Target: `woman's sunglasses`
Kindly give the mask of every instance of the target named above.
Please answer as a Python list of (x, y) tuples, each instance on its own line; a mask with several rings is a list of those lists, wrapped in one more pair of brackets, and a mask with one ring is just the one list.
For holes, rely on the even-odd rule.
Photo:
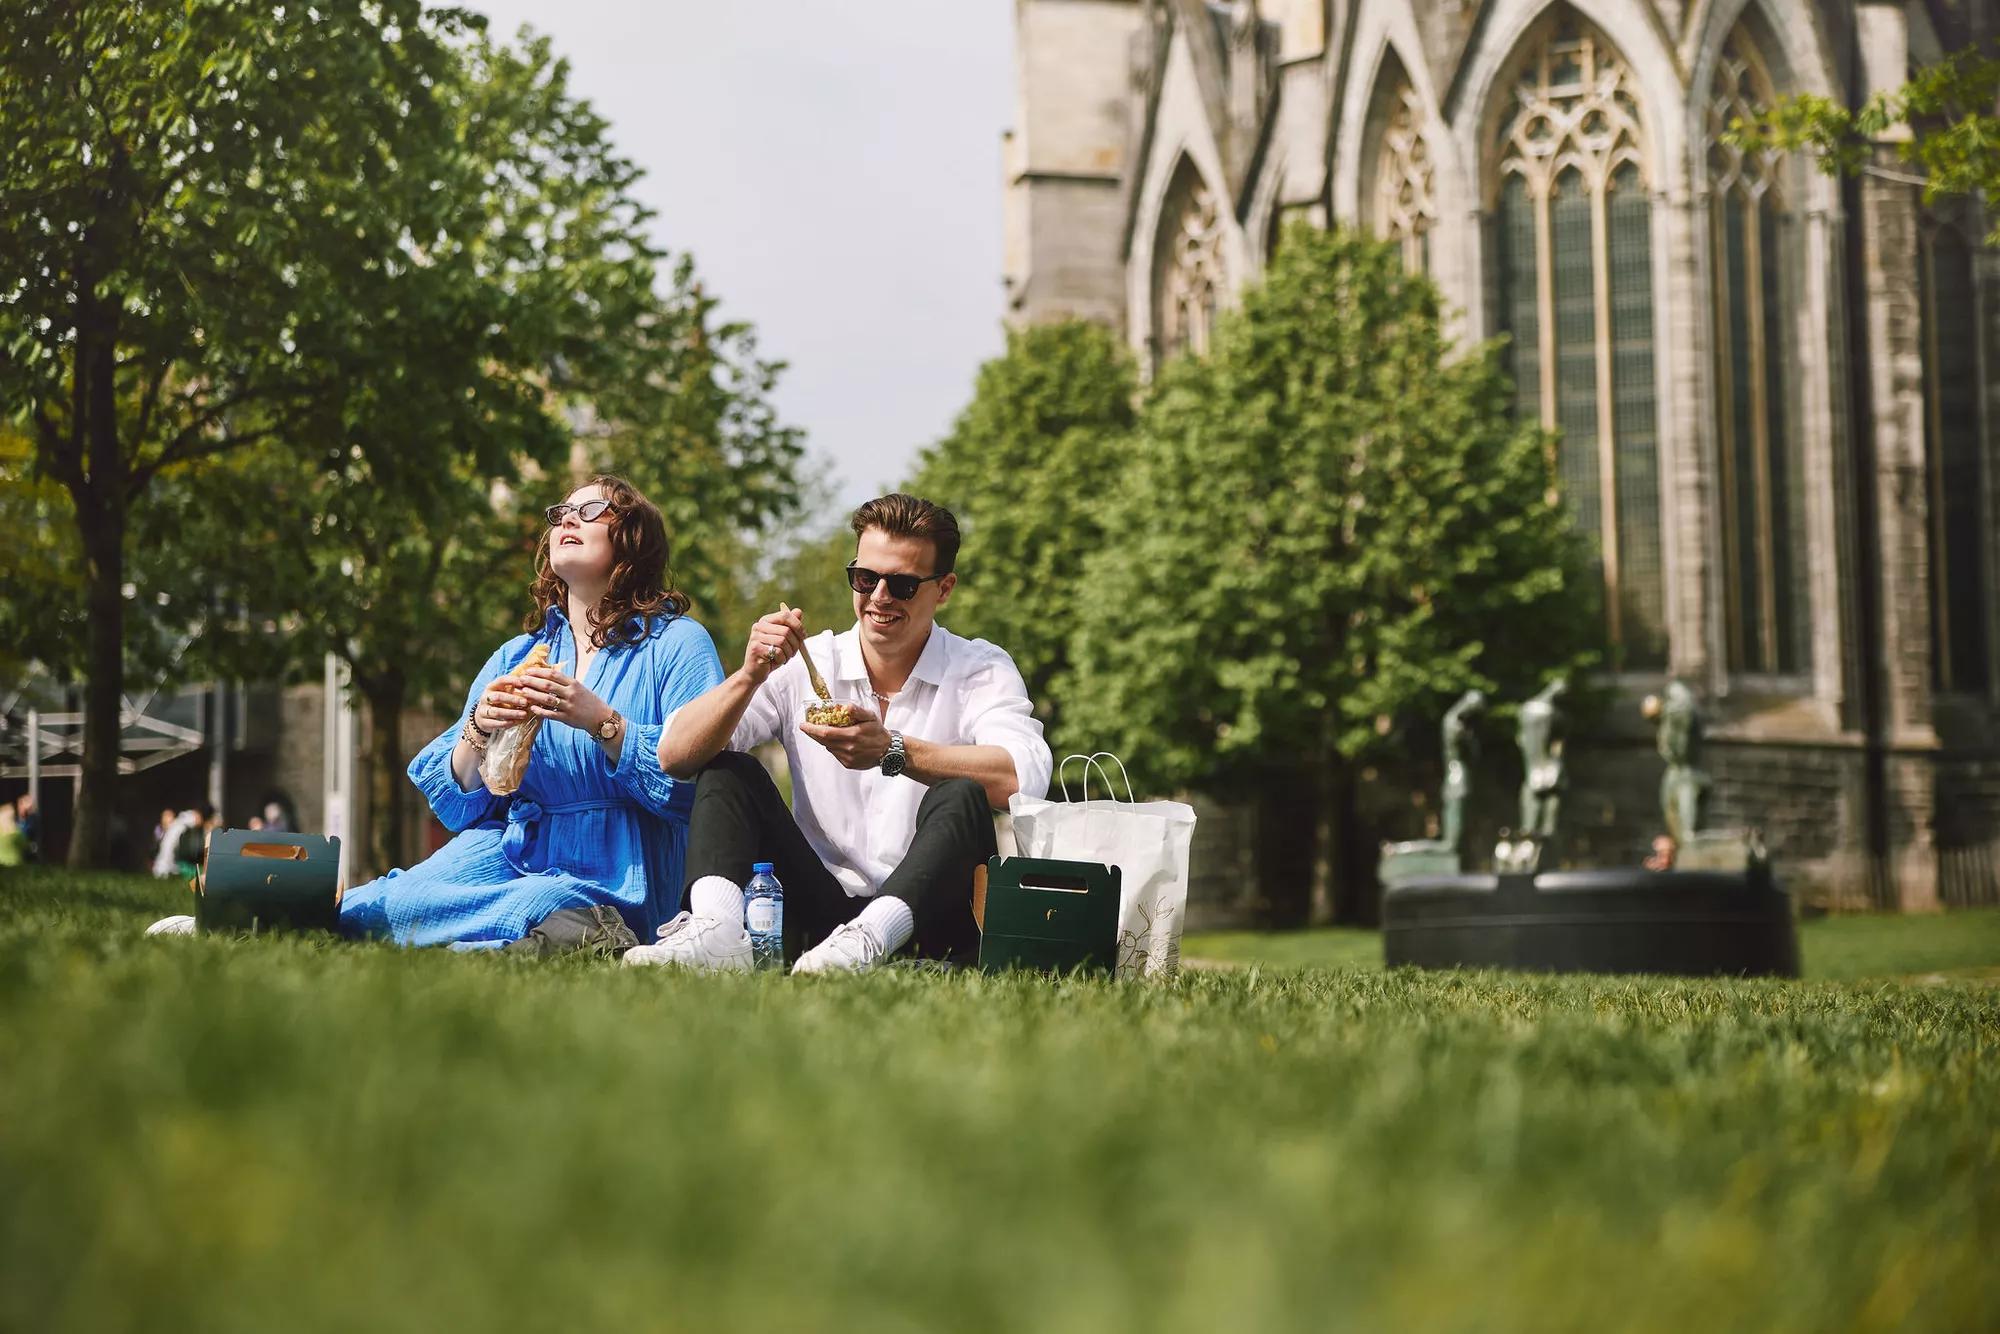
[(558, 527), (569, 513), (574, 512), (582, 523), (594, 522), (612, 510), (611, 502), (603, 499), (595, 499), (578, 504), (565, 502), (548, 507), (544, 513), (549, 527)]
[(853, 591), (865, 597), (872, 595), (879, 584), (886, 583), (891, 597), (899, 602), (911, 599), (922, 585), (947, 577), (944, 573), (921, 577), (910, 574), (883, 574), (849, 562), (846, 568), (849, 585)]

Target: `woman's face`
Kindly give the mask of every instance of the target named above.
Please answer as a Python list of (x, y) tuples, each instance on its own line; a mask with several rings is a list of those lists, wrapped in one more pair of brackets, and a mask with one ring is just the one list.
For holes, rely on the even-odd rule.
[(550, 569), (572, 588), (602, 584), (608, 580), (614, 563), (611, 535), (613, 511), (607, 508), (596, 520), (585, 522), (580, 518), (577, 507), (608, 499), (599, 485), (580, 487), (568, 496), (565, 503), (569, 506), (551, 532), (549, 553)]

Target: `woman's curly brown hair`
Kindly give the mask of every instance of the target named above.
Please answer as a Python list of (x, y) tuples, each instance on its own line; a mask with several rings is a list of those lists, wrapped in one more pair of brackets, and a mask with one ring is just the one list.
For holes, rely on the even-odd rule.
[[(653, 622), (687, 614), (691, 600), (672, 586), (666, 530), (662, 512), (631, 484), (618, 476), (599, 474), (585, 484), (598, 486), (611, 505), (610, 528), (613, 564), (605, 593), (589, 614), (591, 643), (598, 647), (641, 642), (651, 631)], [(550, 569), (550, 548), (556, 529), (546, 528), (538, 545), (532, 594), (534, 607), (523, 623), (529, 633), (541, 629), (550, 608), (567, 608), (568, 586)]]

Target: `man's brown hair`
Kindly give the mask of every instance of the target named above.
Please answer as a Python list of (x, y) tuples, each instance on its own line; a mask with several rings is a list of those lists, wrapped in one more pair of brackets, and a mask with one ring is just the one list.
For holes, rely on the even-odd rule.
[(935, 566), (930, 575), (953, 573), (961, 539), (958, 522), (950, 511), (927, 500), (903, 493), (892, 493), (864, 503), (852, 513), (850, 522), (857, 539), (869, 528), (881, 530), (890, 536), (921, 539), (932, 542), (936, 553)]

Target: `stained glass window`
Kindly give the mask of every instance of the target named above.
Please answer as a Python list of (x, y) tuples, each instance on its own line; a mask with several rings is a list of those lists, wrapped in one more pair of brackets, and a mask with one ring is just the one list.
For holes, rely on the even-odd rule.
[(1737, 118), (1750, 119), (1775, 99), (1772, 81), (1748, 33), (1740, 25), (1724, 43), (1705, 110), (1713, 263), (1719, 458), (1723, 517), (1725, 658), (1731, 670), (1791, 674), (1807, 670), (1810, 656), (1807, 602), (1802, 590), (1805, 570), (1801, 442), (1787, 414), (1786, 265), (1794, 226), (1786, 199), (1782, 157), (1772, 151), (1742, 151), (1724, 137)]
[(1423, 112), (1415, 90), (1406, 77), (1399, 78), (1393, 87), (1376, 163), (1373, 215), (1376, 234), (1401, 244), (1406, 266), (1420, 272), (1428, 270), (1430, 234), (1437, 220), (1431, 156), (1423, 130)]
[(1978, 358), (1978, 314), (1972, 245), (1957, 227), (1946, 225), (1927, 228), (1923, 246), (1925, 425), (1931, 523), (1931, 595), (1934, 683), (1939, 689), (1984, 695), (1988, 691), (1989, 673), (1985, 586)]
[(1155, 274), (1154, 297), (1157, 345), (1163, 357), (1207, 352), (1222, 291), (1226, 290), (1222, 256), (1223, 225), (1215, 194), (1191, 163), (1184, 160), (1168, 193), (1154, 262)]
[(1652, 332), (1651, 231), (1643, 132), (1630, 70), (1614, 48), (1570, 10), (1560, 9), (1528, 43), (1494, 145), (1492, 192), (1496, 317), (1510, 337), (1508, 357), (1516, 382), (1518, 409), (1561, 432), (1556, 462), (1558, 483), (1580, 527), (1593, 540), (1605, 593), (1607, 632), (1619, 667), (1660, 668), (1667, 656)]

